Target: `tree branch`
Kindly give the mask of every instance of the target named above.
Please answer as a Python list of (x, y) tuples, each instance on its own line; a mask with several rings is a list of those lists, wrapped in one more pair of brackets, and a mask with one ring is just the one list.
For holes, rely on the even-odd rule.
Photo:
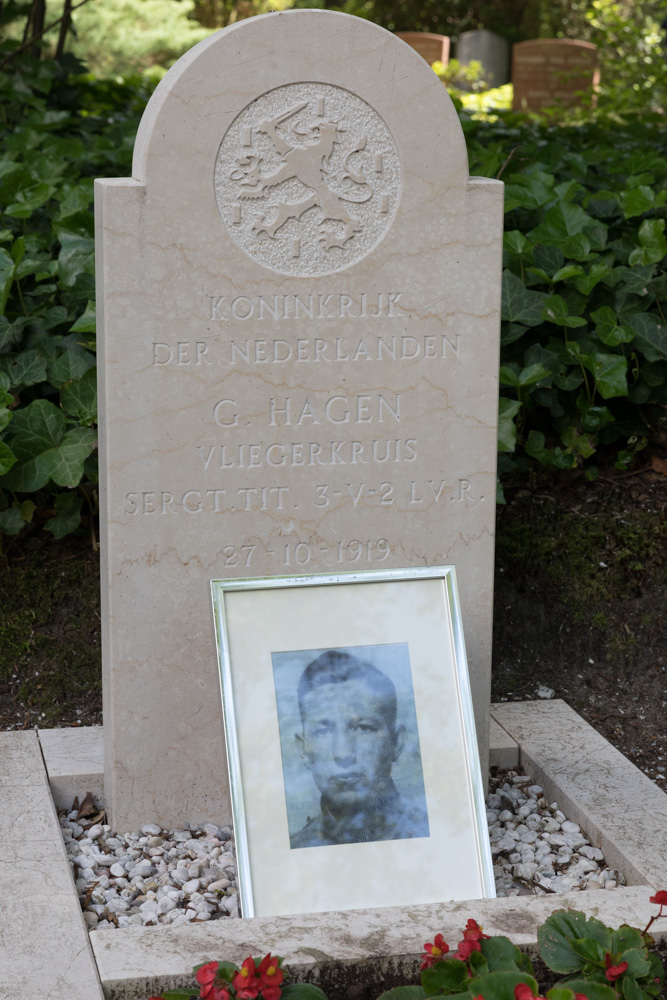
[(40, 38), (49, 31), (61, 23), (66, 16), (70, 14), (75, 10), (89, 2), (89, 0), (81, 0), (76, 5), (72, 6), (56, 20), (43, 29), (37, 34), (20, 45), (9, 54), (0, 64), (0, 72), (17, 55), (29, 48)]

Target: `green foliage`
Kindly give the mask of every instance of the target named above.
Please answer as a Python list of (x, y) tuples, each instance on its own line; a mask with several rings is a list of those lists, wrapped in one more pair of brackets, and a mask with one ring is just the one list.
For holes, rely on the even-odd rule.
[[(578, 911), (560, 910), (552, 914), (538, 930), (540, 958), (551, 970), (560, 974), (576, 973), (578, 977), (564, 980), (546, 993), (546, 1000), (575, 1000), (575, 995), (593, 1000), (618, 1000), (619, 994), (627, 1000), (647, 1000), (660, 994), (664, 978), (664, 970), (658, 956), (648, 950), (654, 942), (647, 932), (655, 916), (643, 931), (624, 925), (616, 931)], [(487, 937), (473, 919), (469, 920), (457, 952), (450, 952), (441, 935), (436, 935), (435, 941), (444, 958), (435, 962), (431, 945), (427, 945), (421, 972), (421, 986), (398, 987), (382, 994), (379, 1000), (423, 1000), (434, 997), (447, 997), (458, 1000), (542, 1000), (529, 958), (504, 936)]]
[(481, 122), (462, 113), (473, 174), (501, 174), (506, 186), (502, 316), (501, 385), (499, 444), (502, 472), (527, 468), (531, 459), (560, 469), (592, 464), (601, 448), (612, 451), (622, 469), (634, 458), (636, 441), (659, 434), (667, 424), (667, 326), (664, 303), (667, 290), (667, 242), (665, 235), (667, 192), (667, 132), (654, 115), (616, 125), (603, 116), (579, 125), (557, 125), (532, 122), (518, 114), (497, 112), (494, 122)]
[(0, 219), (0, 533), (16, 534), (29, 523), (42, 523), (59, 539), (80, 524), (83, 501), (92, 502), (96, 480), (96, 416), (94, 243), (92, 209), (93, 177), (130, 173), (134, 133), (148, 93), (136, 83), (95, 82), (71, 56), (59, 63), (15, 57), (0, 79), (0, 101), (9, 135), (0, 154), (0, 203), (5, 207)]
[[(593, 468), (601, 450), (612, 453), (617, 469), (627, 469), (652, 435), (659, 436), (667, 425), (667, 323), (665, 319), (667, 240), (667, 132), (661, 117), (648, 115), (618, 124), (600, 114), (578, 125), (545, 123), (506, 111), (496, 111), (491, 120), (460, 110), (473, 175), (501, 176), (506, 183), (499, 442), (501, 473), (528, 469), (536, 462), (556, 469)], [(148, 93), (141, 84), (95, 81), (71, 56), (57, 62), (16, 57), (0, 79), (0, 95), (8, 136), (0, 156), (0, 387), (0, 533), (16, 534), (30, 524), (46, 522), (56, 538), (75, 528), (80, 522), (83, 499), (94, 504), (96, 421), (94, 247), (92, 211), (93, 177), (129, 175), (134, 133)]]
[(560, 973), (578, 973), (577, 978), (565, 980), (562, 985), (593, 1000), (614, 1000), (618, 995), (613, 986), (618, 986), (625, 999), (635, 998), (643, 1000), (660, 995), (664, 978), (664, 970), (658, 956), (647, 950), (654, 942), (648, 933), (626, 925), (613, 930), (594, 918), (588, 918), (578, 911), (558, 910), (551, 915), (538, 930), (538, 941), (541, 958), (554, 971)]

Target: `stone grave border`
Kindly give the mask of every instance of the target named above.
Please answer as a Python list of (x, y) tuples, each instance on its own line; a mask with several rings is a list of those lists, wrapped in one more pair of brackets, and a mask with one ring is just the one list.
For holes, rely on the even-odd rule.
[[(667, 795), (562, 701), (500, 703), (491, 706), (491, 765), (524, 769), (604, 853), (609, 865), (623, 869), (630, 885), (615, 890), (385, 908), (191, 925), (121, 929), (89, 935), (83, 920), (59, 828), (56, 807), (70, 805), (75, 794), (102, 794), (102, 727), (0, 733), (0, 837), (5, 845), (0, 863), (0, 922), (6, 930), (0, 950), (4, 987), (15, 1000), (32, 998), (36, 982), (46, 994), (78, 1000), (142, 1000), (165, 989), (192, 985), (192, 965), (213, 958), (241, 961), (249, 952), (284, 954), (294, 979), (318, 979), (327, 987), (414, 977), (423, 943), (438, 931), (455, 943), (468, 916), (480, 920), (488, 934), (505, 934), (521, 946), (535, 949), (537, 928), (555, 908), (575, 907), (614, 926), (626, 922), (643, 927), (656, 909), (647, 899), (657, 890), (667, 888)], [(667, 940), (666, 919), (651, 930), (658, 941)]]

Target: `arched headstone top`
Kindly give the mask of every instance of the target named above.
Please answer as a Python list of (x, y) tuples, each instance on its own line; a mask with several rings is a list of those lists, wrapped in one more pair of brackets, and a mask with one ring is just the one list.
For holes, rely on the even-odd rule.
[[(266, 97), (282, 87), (296, 95), (296, 88), (311, 83), (314, 105), (279, 129), (278, 133), (294, 125), (303, 130), (316, 115), (328, 90), (317, 91), (315, 85), (337, 91), (349, 108), (362, 100), (392, 135), (400, 158), (410, 170), (412, 160), (425, 170), (431, 162), (447, 176), (449, 185), (464, 186), (469, 176), (465, 140), (452, 102), (439, 79), (415, 52), (388, 31), (368, 21), (345, 14), (319, 10), (298, 10), (267, 14), (240, 21), (203, 40), (176, 63), (161, 81), (146, 109), (137, 134), (133, 165), (133, 177), (143, 183), (159, 182), (165, 167), (173, 184), (174, 171), (195, 169), (192, 161), (204, 159), (208, 168), (212, 148), (216, 152), (236, 119), (254, 103), (262, 115), (262, 106), (272, 102)], [(335, 103), (335, 113), (345, 118), (343, 103)], [(293, 105), (305, 99), (305, 93), (293, 101)]]

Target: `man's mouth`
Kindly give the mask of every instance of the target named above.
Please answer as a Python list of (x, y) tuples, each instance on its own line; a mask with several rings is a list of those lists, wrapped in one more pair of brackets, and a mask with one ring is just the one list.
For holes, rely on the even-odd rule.
[(334, 783), (340, 787), (347, 787), (355, 785), (362, 779), (362, 774), (359, 772), (344, 772), (346, 773), (336, 775), (333, 779)]

